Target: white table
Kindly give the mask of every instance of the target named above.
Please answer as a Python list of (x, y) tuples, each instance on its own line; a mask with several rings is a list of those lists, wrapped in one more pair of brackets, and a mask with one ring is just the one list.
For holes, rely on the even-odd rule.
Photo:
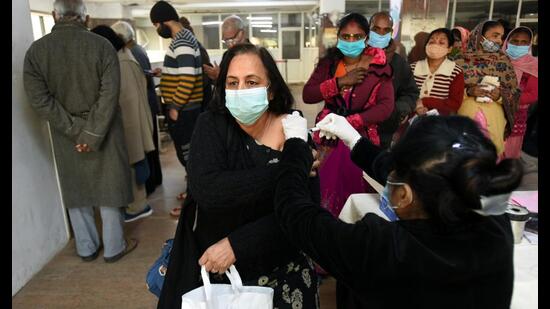
[[(538, 243), (532, 244), (524, 237), (521, 243), (514, 246), (514, 287), (511, 306), (511, 309), (525, 309), (538, 308)], [(353, 223), (363, 218), (366, 213), (374, 213), (387, 220), (387, 217), (379, 210), (379, 195), (375, 193), (366, 193), (364, 194), (352, 194), (346, 202), (339, 216), (342, 221), (349, 223)]]

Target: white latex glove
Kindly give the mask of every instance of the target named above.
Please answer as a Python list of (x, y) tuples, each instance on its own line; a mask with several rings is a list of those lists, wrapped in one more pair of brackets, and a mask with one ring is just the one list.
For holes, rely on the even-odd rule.
[(346, 118), (333, 113), (328, 115), (316, 125), (320, 130), (320, 137), (322, 133), (326, 138), (333, 138), (334, 136), (339, 138), (343, 141), (345, 145), (352, 149), (361, 137), (361, 136), (351, 125), (346, 119)]
[(282, 119), (282, 123), (286, 141), (291, 138), (299, 138), (307, 142), (308, 131), (307, 130), (307, 120), (300, 116), (299, 112), (295, 111), (291, 114)]

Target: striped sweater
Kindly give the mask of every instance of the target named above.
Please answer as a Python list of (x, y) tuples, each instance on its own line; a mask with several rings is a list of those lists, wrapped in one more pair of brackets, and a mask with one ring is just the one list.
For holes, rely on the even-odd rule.
[(426, 59), (411, 64), (411, 66), (416, 84), (420, 90), (420, 99), (422, 99), (422, 104), (429, 109), (437, 109), (440, 114), (446, 115), (456, 113), (462, 103), (464, 92), (464, 77), (462, 69), (454, 62), (447, 59), (440, 65), (436, 72), (431, 73)]
[(201, 104), (203, 99), (202, 68), (202, 64), (199, 46), (197, 41), (191, 32), (186, 29), (182, 29), (173, 39), (165, 56), (160, 85), (161, 94), (163, 98), (164, 103), (169, 105), (168, 107), (180, 110)]

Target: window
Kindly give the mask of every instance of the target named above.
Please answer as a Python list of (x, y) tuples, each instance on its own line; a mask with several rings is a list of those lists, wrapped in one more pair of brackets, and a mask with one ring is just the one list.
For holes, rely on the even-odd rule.
[(520, 18), (538, 18), (538, 1), (536, 0), (523, 0), (522, 3)]
[[(202, 40), (201, 42), (206, 49), (219, 49), (221, 44), (220, 39), (220, 26), (221, 22), (218, 15), (205, 15), (201, 17), (201, 26), (196, 28), (202, 28)], [(192, 27), (195, 29), (195, 26)]]
[(518, 7), (519, 1), (515, 0), (495, 0), (493, 9), (492, 18), (494, 20), (500, 20), (504, 21), (505, 27), (508, 31), (514, 28), (516, 21)]
[(300, 59), (300, 52), (301, 48), (300, 39), (300, 30), (282, 30), (282, 53), (283, 59)]
[(281, 16), (281, 27), (301, 27), (301, 13), (282, 13)]
[(37, 40), (43, 36), (51, 32), (54, 25), (54, 21), (51, 15), (41, 13), (31, 12), (31, 19), (34, 39)]
[(252, 34), (251, 38), (252, 43), (259, 45), (266, 48), (278, 48), (278, 14), (252, 14), (250, 21), (250, 24), (252, 28)]
[(457, 0), (455, 20), (454, 26), (461, 26), (467, 29), (472, 30), (481, 22), (488, 19), (489, 15), (490, 5), (490, 1), (468, 0)]
[[(368, 20), (374, 13), (379, 11), (379, 0), (359, 0), (350, 1), (352, 0), (347, 0), (345, 8), (346, 14), (354, 12), (364, 15)], [(389, 4), (388, 7), (389, 10)]]

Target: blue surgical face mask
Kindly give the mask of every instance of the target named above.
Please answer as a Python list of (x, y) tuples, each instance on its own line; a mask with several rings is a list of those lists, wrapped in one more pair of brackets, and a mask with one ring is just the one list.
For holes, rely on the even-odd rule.
[(349, 42), (338, 38), (337, 47), (344, 55), (348, 57), (355, 58), (361, 55), (366, 46), (364, 40), (358, 40), (353, 42)]
[(384, 35), (380, 35), (377, 33), (371, 30), (369, 33), (369, 39), (367, 43), (368, 45), (372, 47), (384, 49), (388, 46), (391, 39), (391, 32)]
[(500, 46), (499, 44), (489, 40), (484, 37), (482, 37), (483, 39), (482, 43), (481, 43), (484, 50), (488, 52), (493, 52), (491, 53), (497, 52), (500, 50)]
[(386, 181), (386, 185), (385, 186), (382, 194), (380, 197), (380, 205), (379, 207), (382, 212), (388, 217), (389, 221), (398, 221), (399, 219), (396, 214), (394, 209), (398, 207), (391, 205), (389, 186), (390, 185), (405, 185), (405, 183), (395, 182)]
[(517, 59), (524, 56), (528, 54), (529, 50), (529, 46), (528, 45), (522, 46), (515, 45), (508, 43), (507, 50), (506, 48), (506, 53), (513, 59)]
[(268, 108), (269, 104), (268, 100), (267, 87), (258, 87), (249, 89), (235, 90), (225, 89), (225, 94), (226, 106), (231, 114), (236, 120), (245, 125), (253, 125)]

